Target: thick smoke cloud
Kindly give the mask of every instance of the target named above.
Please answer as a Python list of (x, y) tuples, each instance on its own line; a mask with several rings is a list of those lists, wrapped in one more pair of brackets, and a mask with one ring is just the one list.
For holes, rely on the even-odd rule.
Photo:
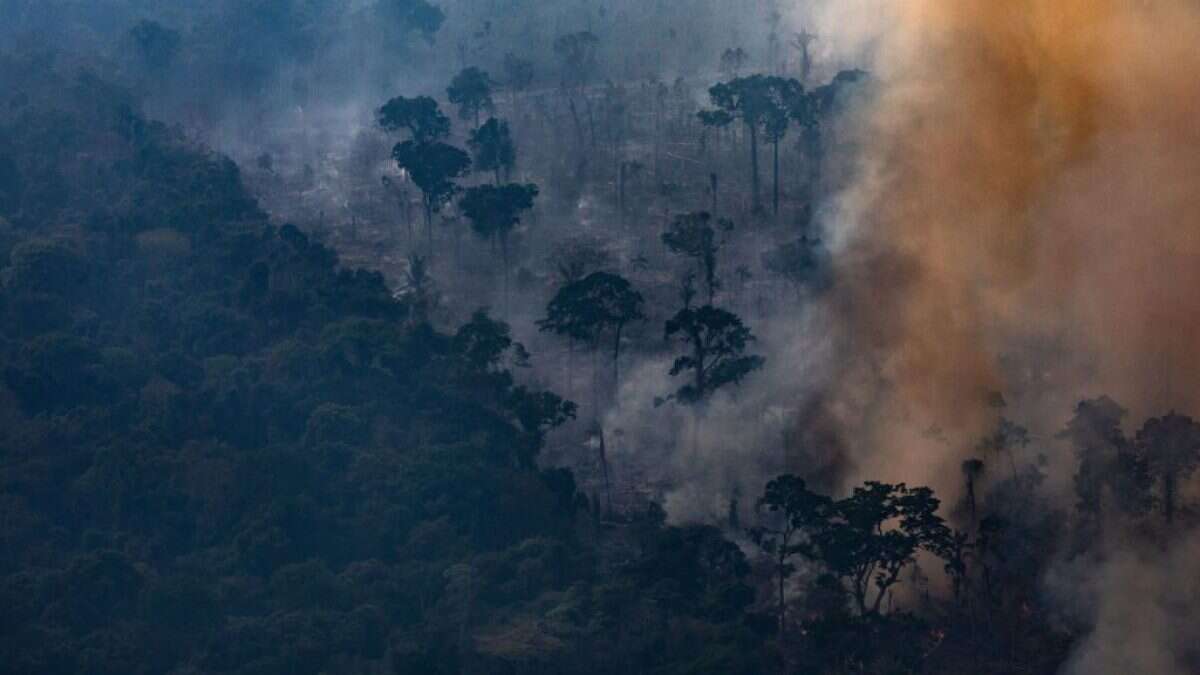
[[(1200, 280), (1200, 244), (1195, 219), (1200, 200), (1200, 128), (1195, 123), (1200, 106), (1199, 20), (1195, 5), (1183, 2), (918, 0), (887, 8), (888, 31), (854, 28), (855, 35), (882, 36), (873, 48), (876, 90), (862, 117), (859, 179), (840, 197), (835, 223), (839, 288), (828, 308), (846, 354), (847, 372), (834, 379), (840, 417), (863, 475), (924, 482), (951, 489), (964, 453), (992, 422), (991, 392), (1002, 392), (1021, 415), (1052, 433), (1077, 398), (1106, 392), (1130, 406), (1136, 416), (1174, 407), (1191, 411), (1197, 402), (1188, 382), (1197, 373), (1200, 306), (1190, 292)], [(943, 430), (947, 443), (928, 441), (933, 427)]]
[[(996, 417), (991, 392), (1003, 392), (1013, 416), (1031, 422), (1040, 444), (1047, 445), (1076, 400), (1105, 393), (1130, 406), (1134, 420), (1173, 409), (1195, 414), (1199, 403), (1193, 382), (1200, 371), (1200, 303), (1193, 292), (1200, 280), (1200, 78), (1200, 7), (1185, 1), (1080, 0), (1038, 1), (912, 0), (880, 10), (888, 30), (861, 23), (862, 11), (841, 16), (852, 38), (870, 41), (876, 89), (860, 120), (861, 155), (857, 181), (838, 199), (833, 225), (838, 288), (826, 307), (845, 370), (831, 376), (830, 408), (856, 468), (849, 478), (874, 477), (930, 484), (949, 497), (957, 492), (959, 465)], [(1197, 558), (1195, 535), (1139, 537), (1129, 533), (1086, 555), (1061, 560), (1046, 572), (1047, 590), (1066, 616), (1086, 633), (1064, 673), (1183, 673), (1195, 655), (1196, 590), (1189, 580)], [(1050, 460), (1050, 485), (1067, 489), (1072, 469), (1057, 470)], [(829, 19), (871, 3), (853, 3), (818, 14)]]

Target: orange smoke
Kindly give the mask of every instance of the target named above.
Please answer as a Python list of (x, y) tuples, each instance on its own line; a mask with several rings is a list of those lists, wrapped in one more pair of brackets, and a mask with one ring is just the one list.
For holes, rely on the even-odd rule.
[[(840, 256), (840, 289), (831, 306), (842, 318), (850, 363), (831, 411), (857, 447), (872, 450), (856, 458), (865, 475), (924, 482), (952, 491), (958, 482), (958, 464), (997, 415), (986, 403), (989, 391), (1003, 392), (1016, 416), (1055, 431), (1076, 400), (1106, 392), (1140, 415), (1176, 409), (1200, 413), (1200, 9), (1188, 0), (903, 0), (874, 67), (879, 88), (861, 124), (866, 152), (859, 182), (843, 198), (855, 224)], [(944, 441), (925, 431), (943, 429)]]

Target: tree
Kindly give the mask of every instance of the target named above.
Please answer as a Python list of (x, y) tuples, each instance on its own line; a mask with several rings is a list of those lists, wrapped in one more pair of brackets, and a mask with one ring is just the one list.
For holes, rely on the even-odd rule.
[(595, 349), (605, 333), (611, 334), (613, 342), (612, 351), (614, 381), (618, 379), (620, 350), (623, 329), (630, 323), (645, 320), (642, 295), (633, 288), (629, 281), (620, 276), (599, 270), (582, 279), (563, 285), (547, 306), (546, 317), (537, 322), (542, 331), (551, 332), (590, 344)]
[(595, 131), (592, 119), (590, 98), (586, 94), (586, 88), (591, 82), (597, 68), (596, 52), (600, 40), (588, 30), (559, 36), (552, 47), (562, 63), (561, 86), (567, 94), (568, 102), (579, 140), (582, 148), (584, 136), (583, 127), (578, 115), (575, 97), (582, 96), (588, 113), (592, 144), (595, 145)]
[(389, 132), (409, 131), (411, 141), (418, 143), (430, 143), (447, 138), (450, 134), (450, 120), (441, 112), (437, 102), (430, 97), (424, 96), (409, 98), (401, 96), (390, 100), (377, 111), (377, 122), (382, 129)]
[(781, 634), (785, 626), (786, 599), (785, 594), (786, 581), (797, 569), (791, 561), (797, 554), (810, 559), (817, 557), (812, 541), (829, 520), (832, 501), (827, 497), (811, 492), (803, 480), (789, 473), (771, 480), (757, 503), (757, 509), (761, 515), (765, 508), (772, 523), (748, 529), (749, 536), (772, 560), (777, 583), (778, 618)]
[(429, 254), (433, 247), (432, 216), (448, 203), (460, 189), (453, 180), (465, 176), (470, 167), (470, 157), (462, 150), (441, 142), (420, 142), (409, 140), (396, 145), (393, 150), (393, 158), (399, 167), (407, 172), (422, 193), (422, 202), (425, 215)]
[(532, 208), (535, 198), (538, 194), (538, 187), (532, 184), (509, 184), (501, 186), (484, 185), (469, 188), (459, 203), (460, 208), (465, 216), (471, 221), (473, 231), (482, 238), (500, 243), (504, 267), (504, 290), (506, 302), (508, 291), (509, 259), (508, 237), (514, 227), (520, 223), (521, 213)]
[[(912, 563), (916, 553), (921, 547), (936, 553), (950, 533), (941, 518), (936, 515), (939, 502), (928, 488), (909, 488), (903, 484), (893, 485), (870, 481), (855, 489), (851, 496), (835, 503), (833, 524), (820, 538), (821, 559), (835, 574), (849, 583), (852, 596), (861, 614), (879, 612), (882, 602), (906, 565)], [(898, 519), (898, 526), (893, 529), (884, 529), (887, 524)], [(870, 601), (870, 584), (875, 586), (874, 600)]]
[(799, 82), (793, 79), (777, 77), (770, 77), (765, 80), (767, 108), (763, 118), (763, 127), (767, 140), (772, 143), (773, 151), (773, 214), (778, 216), (780, 195), (779, 145), (786, 136), (793, 117), (793, 112), (805, 98), (804, 88)]
[(160, 75), (173, 64), (178, 54), (181, 42), (181, 37), (178, 31), (167, 28), (157, 22), (149, 20), (141, 20), (129, 32), (129, 37), (136, 50), (138, 59), (148, 72)]
[(1150, 489), (1152, 480), (1144, 456), (1137, 452), (1136, 445), (1127, 438), (1121, 428), (1121, 421), (1128, 412), (1112, 399), (1104, 396), (1094, 399), (1084, 400), (1077, 405), (1075, 413), (1058, 437), (1067, 440), (1074, 448), (1079, 465), (1074, 481), (1078, 510), (1093, 527), (1099, 528), (1109, 504), (1125, 515), (1139, 515), (1151, 507)]
[(720, 70), (726, 77), (733, 78), (739, 77), (741, 71), (748, 59), (748, 55), (744, 49), (740, 47), (731, 47), (723, 51), (720, 58)]
[(408, 255), (407, 264), (404, 276), (404, 286), (399, 297), (409, 303), (411, 316), (414, 323), (422, 323), (427, 322), (432, 311), (438, 306), (438, 293), (429, 272), (428, 259), (415, 253)]
[(977, 485), (980, 478), (984, 473), (986, 466), (984, 462), (976, 458), (971, 458), (963, 461), (960, 467), (965, 480), (965, 498), (972, 526), (976, 525), (978, 521), (977, 514)]
[(585, 236), (577, 236), (556, 245), (552, 254), (548, 259), (563, 285), (578, 281), (593, 272), (609, 268), (613, 262), (613, 255), (604, 242), (598, 238)]
[(379, 10), (390, 20), (398, 22), (404, 30), (413, 30), (419, 32), (427, 41), (432, 43), (435, 35), (440, 29), (445, 19), (445, 14), (439, 7), (424, 0), (384, 0), (378, 4)]
[(1190, 477), (1200, 465), (1200, 425), (1191, 418), (1172, 411), (1162, 418), (1150, 418), (1137, 433), (1135, 439), (1139, 453), (1146, 460), (1151, 476), (1158, 479), (1162, 486), (1162, 502), (1164, 519), (1168, 525), (1172, 525), (1177, 505), (1177, 484)]
[[(918, 551), (923, 549), (941, 557), (956, 549), (956, 537), (936, 513), (940, 503), (929, 488), (869, 481), (841, 500), (831, 500), (808, 490), (803, 480), (786, 474), (770, 482), (758, 505), (776, 516), (777, 526), (751, 529), (751, 537), (774, 557), (778, 574), (789, 574), (793, 569), (787, 559), (799, 553), (821, 566), (844, 584), (860, 616), (879, 614), (884, 600), (906, 566), (913, 562)], [(966, 540), (958, 537), (959, 545)]]
[(783, 244), (763, 254), (763, 265), (766, 270), (779, 277), (791, 285), (799, 298), (805, 288), (820, 290), (827, 287), (830, 282), (828, 275), (832, 266), (829, 252), (820, 239), (803, 236), (797, 239)]
[(555, 41), (553, 47), (555, 54), (561, 59), (563, 66), (562, 80), (565, 86), (578, 87), (586, 86), (591, 80), (597, 67), (596, 51), (599, 43), (598, 38), (588, 30), (559, 36)]
[(669, 374), (675, 376), (685, 371), (691, 371), (692, 381), (678, 389), (674, 396), (682, 403), (691, 404), (703, 402), (715, 391), (730, 383), (740, 383), (746, 376), (762, 367), (766, 359), (760, 356), (745, 354), (745, 349), (756, 339), (751, 332), (734, 313), (708, 305), (693, 307), (686, 301), (685, 306), (665, 324), (665, 339), (670, 340), (677, 337), (687, 346), (689, 352), (675, 359)]
[(981, 440), (976, 446), (976, 450), (999, 455), (1003, 453), (1007, 455), (1014, 478), (1017, 472), (1014, 452), (1016, 448), (1025, 448), (1032, 442), (1026, 428), (1002, 416), (998, 421), (995, 429)]
[[(677, 216), (668, 230), (662, 236), (663, 243), (674, 253), (693, 259), (700, 267), (703, 273), (706, 287), (708, 304), (712, 304), (716, 292), (720, 287), (720, 281), (717, 277), (717, 255), (720, 245), (717, 239), (717, 232), (711, 225), (712, 217), (708, 212), (695, 212)], [(733, 229), (733, 222), (723, 218), (717, 220), (717, 224), (725, 233)]]
[(502, 61), (505, 74), (505, 85), (513, 92), (514, 100), (517, 93), (525, 90), (532, 86), (535, 76), (535, 70), (532, 62), (518, 57), (511, 53), (507, 53)]
[(753, 204), (756, 212), (762, 210), (760, 190), (758, 151), (758, 141), (759, 133), (768, 117), (776, 107), (770, 84), (771, 78), (760, 74), (746, 77), (738, 77), (728, 82), (715, 85), (708, 91), (715, 108), (697, 113), (701, 123), (707, 126), (723, 127), (737, 121), (742, 123), (750, 138), (750, 154)]
[(473, 120), (476, 130), (480, 125), (479, 118), (481, 110), (493, 111), (495, 107), (492, 97), (492, 91), (493, 85), (489, 75), (477, 67), (469, 67), (464, 69), (455, 76), (447, 90), (448, 100), (458, 106), (460, 120)]
[(515, 165), (516, 152), (507, 121), (491, 118), (472, 132), (468, 144), (474, 155), (474, 163), (477, 171), (490, 171), (494, 173), (495, 185), (500, 186), (502, 172), (507, 175)]

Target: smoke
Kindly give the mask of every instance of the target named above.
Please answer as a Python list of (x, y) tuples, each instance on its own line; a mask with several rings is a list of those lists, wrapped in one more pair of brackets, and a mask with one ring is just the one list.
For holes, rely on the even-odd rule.
[(993, 392), (1003, 392), (1017, 412), (1051, 432), (1079, 397), (1107, 392), (1141, 415), (1171, 407), (1194, 410), (1196, 393), (1188, 384), (1199, 368), (1200, 305), (1190, 294), (1200, 280), (1200, 188), (1199, 126), (1200, 14), (1193, 3), (1084, 0), (991, 2), (987, 0), (911, 0), (878, 12), (888, 29), (862, 27), (864, 2), (848, 2), (844, 23), (853, 36), (871, 36), (875, 90), (858, 123), (863, 142), (857, 181), (839, 197), (832, 227), (839, 288), (826, 307), (845, 354), (846, 370), (834, 378), (832, 399), (860, 475), (921, 482), (954, 492), (960, 462), (997, 414), (987, 403)]
[(1180, 675), (1194, 671), (1197, 640), (1200, 636), (1195, 619), (1195, 608), (1200, 601), (1200, 590), (1193, 572), (1200, 553), (1200, 538), (1193, 533), (1164, 549), (1131, 533), (1126, 533), (1125, 541), (1139, 541), (1140, 546), (1111, 551), (1107, 555), (1083, 557), (1054, 567), (1048, 572), (1046, 586), (1051, 596), (1059, 605), (1071, 608), (1066, 618), (1090, 630), (1078, 645), (1062, 671), (1066, 675), (1115, 674), (1137, 672), (1158, 675)]
[(767, 480), (802, 463), (807, 477), (827, 486), (843, 471), (836, 453), (817, 454), (804, 451), (798, 458), (794, 440), (797, 419), (808, 415), (812, 401), (819, 395), (816, 387), (828, 380), (833, 344), (823, 341), (817, 317), (808, 311), (762, 323), (751, 351), (767, 355), (767, 366), (742, 385), (719, 391), (701, 407), (674, 405), (655, 406), (654, 400), (678, 388), (681, 383), (669, 376), (671, 358), (649, 359), (640, 363), (625, 377), (615, 404), (604, 418), (604, 428), (613, 439), (611, 452), (621, 485), (648, 487), (673, 522), (721, 522), (730, 515), (731, 502), (737, 499), (739, 516), (747, 519)]
[[(834, 240), (837, 284), (823, 310), (841, 354), (826, 399), (853, 467), (846, 479), (879, 478), (933, 485), (946, 498), (958, 493), (960, 464), (997, 417), (994, 392), (1003, 392), (1011, 416), (1030, 423), (1041, 443), (1061, 427), (1075, 400), (1107, 393), (1131, 409), (1134, 419), (1175, 409), (1196, 412), (1200, 366), (1200, 181), (1200, 5), (1186, 0), (909, 0), (887, 6), (865, 1), (819, 5), (812, 16), (830, 26), (844, 26), (850, 42), (866, 40), (874, 80), (871, 100), (856, 119), (861, 153), (855, 181), (838, 197), (826, 225)], [(1065, 673), (1184, 673), (1194, 661), (1196, 590), (1190, 573), (1200, 552), (1194, 532), (1163, 543), (1126, 533), (1101, 550), (1057, 562), (1046, 571), (1046, 587), (1056, 606), (1085, 633), (1066, 667)], [(1050, 464), (1051, 484), (1069, 486), (1069, 471)]]

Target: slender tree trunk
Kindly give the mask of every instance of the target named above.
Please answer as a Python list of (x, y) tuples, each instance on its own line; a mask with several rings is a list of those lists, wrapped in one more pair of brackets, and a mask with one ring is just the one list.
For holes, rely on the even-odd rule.
[(779, 212), (780, 192), (779, 149), (779, 140), (773, 140), (773, 214), (777, 217)]
[(747, 124), (750, 138), (749, 137), (751, 156), (752, 188), (752, 198), (753, 208), (755, 212), (761, 212), (759, 163), (758, 158), (757, 129), (754, 124)]
[(1163, 476), (1163, 491), (1164, 495), (1163, 502), (1165, 523), (1169, 526), (1173, 524), (1176, 498), (1176, 484), (1175, 475), (1170, 471), (1166, 471)]
[(619, 361), (621, 337), (623, 328), (623, 324), (618, 324), (615, 330), (614, 348), (613, 355), (613, 376), (614, 386), (613, 385), (614, 396), (619, 390)]
[(599, 428), (599, 378), (598, 373), (599, 369), (597, 363), (598, 359), (599, 345), (597, 341), (593, 341), (591, 345), (592, 375), (592, 396), (593, 422)]
[(786, 613), (785, 594), (786, 545), (781, 543), (778, 558), (778, 593), (779, 615), (779, 627), (781, 639), (784, 634), (786, 622), (785, 611)]
[(602, 474), (605, 487), (606, 499), (606, 507), (607, 515), (611, 517), (612, 511), (612, 500), (610, 476), (606, 448), (604, 429), (597, 424), (597, 429), (599, 436), (599, 446), (598, 451), (601, 462)]
[(502, 253), (503, 275), (503, 296), (505, 317), (509, 318), (509, 251), (507, 233), (499, 235)]
[(617, 202), (618, 210), (621, 221), (621, 225), (624, 226), (625, 204), (625, 189), (626, 163), (621, 160), (618, 165), (617, 190)]
[(425, 208), (427, 239), (427, 253), (432, 259), (433, 253), (433, 240), (432, 217), (433, 210), (431, 202), (426, 198)]

